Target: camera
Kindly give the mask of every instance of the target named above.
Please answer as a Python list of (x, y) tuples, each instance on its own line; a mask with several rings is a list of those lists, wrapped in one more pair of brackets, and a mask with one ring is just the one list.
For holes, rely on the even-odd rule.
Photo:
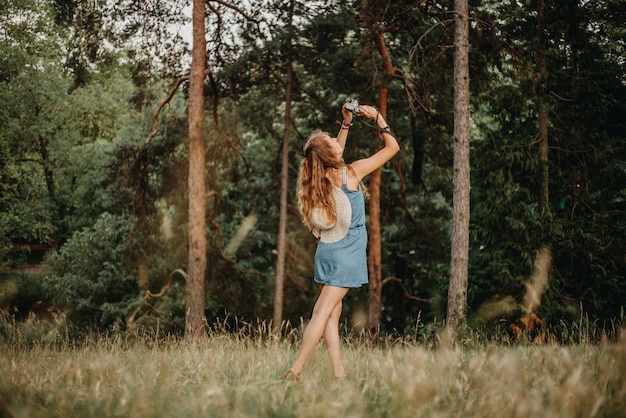
[(359, 105), (358, 100), (354, 99), (351, 99), (345, 106), (346, 109), (350, 111), (356, 115), (358, 115), (360, 114), (359, 107), (358, 109)]

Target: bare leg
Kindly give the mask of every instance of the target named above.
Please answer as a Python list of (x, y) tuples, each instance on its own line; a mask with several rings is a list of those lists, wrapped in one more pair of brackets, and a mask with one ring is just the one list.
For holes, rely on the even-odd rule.
[(300, 375), (306, 361), (315, 348), (324, 332), (326, 325), (338, 304), (340, 304), (343, 298), (347, 292), (348, 288), (329, 286), (323, 286), (319, 297), (315, 305), (311, 319), (304, 333), (301, 346), (296, 361), (290, 370), (296, 377)]
[(328, 320), (324, 332), (324, 337), (334, 374), (335, 378), (345, 378), (347, 375), (341, 360), (340, 353), (339, 322), (342, 310), (342, 302), (339, 302), (336, 306)]

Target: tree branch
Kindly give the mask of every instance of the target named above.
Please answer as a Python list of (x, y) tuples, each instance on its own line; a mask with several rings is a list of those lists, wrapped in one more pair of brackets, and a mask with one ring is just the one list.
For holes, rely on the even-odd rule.
[[(149, 143), (155, 137), (158, 132), (159, 124), (159, 117), (162, 110), (171, 100), (176, 92), (177, 92), (181, 84), (185, 81), (189, 80), (190, 76), (189, 75), (183, 76), (178, 79), (175, 84), (170, 91), (168, 95), (161, 103), (157, 109), (154, 116), (153, 123), (153, 130), (148, 136), (145, 143)], [(211, 74), (211, 69), (207, 69), (204, 76)]]
[[(241, 8), (230, 3), (222, 0), (207, 0), (207, 5), (212, 2), (215, 2), (230, 9), (235, 11), (249, 21), (257, 24), (257, 25), (264, 21), (263, 19), (259, 20), (255, 19), (253, 16), (249, 15), (246, 11)], [(209, 7), (213, 8), (209, 5)]]
[(401, 161), (402, 160), (398, 159), (397, 166), (397, 172), (399, 177), (400, 183), (400, 193), (406, 215), (408, 216), (417, 229), (419, 229), (419, 223), (417, 219), (413, 215), (410, 211), (409, 205), (406, 196), (405, 183), (404, 178), (402, 172), (402, 168)]
[(411, 295), (402, 280), (396, 277), (390, 276), (384, 279), (381, 284), (383, 286), (388, 283), (392, 281), (398, 283), (402, 289), (405, 297), (412, 300), (419, 301), (417, 302), (431, 303), (431, 300), (418, 297)]
[(170, 288), (173, 282), (173, 279), (176, 274), (180, 274), (185, 280), (188, 280), (188, 276), (186, 272), (181, 269), (177, 269), (171, 272), (166, 283), (158, 293), (153, 293), (148, 289), (142, 301), (142, 305), (136, 308), (126, 321), (127, 328), (132, 327), (136, 321), (136, 317), (142, 308), (142, 306), (147, 306), (150, 309), (144, 313), (142, 317), (146, 316), (151, 310), (159, 315), (161, 314), (153, 305), (148, 302), (150, 298), (160, 298), (164, 296)]
[(159, 117), (162, 110), (164, 106), (170, 102), (174, 95), (177, 91), (180, 85), (185, 81), (190, 80), (188, 75), (179, 78), (169, 93), (165, 100), (163, 100), (157, 109), (154, 116), (153, 123), (153, 130), (148, 136), (145, 142), (148, 143), (154, 138), (158, 132), (159, 122)]

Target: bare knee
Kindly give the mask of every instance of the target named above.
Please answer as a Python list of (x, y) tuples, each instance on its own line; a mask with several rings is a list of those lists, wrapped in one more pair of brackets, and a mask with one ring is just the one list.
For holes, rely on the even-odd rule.
[(314, 307), (313, 312), (313, 316), (317, 316), (321, 317), (328, 318), (333, 314), (334, 310), (332, 307), (326, 306), (327, 305), (317, 303)]
[(341, 313), (342, 299), (347, 291), (347, 289), (342, 288), (324, 287), (313, 309), (313, 316), (319, 316), (327, 320), (331, 315), (335, 315), (336, 310), (340, 316)]
[(333, 319), (338, 321), (341, 315), (342, 311), (342, 302), (340, 301), (335, 307), (332, 312), (330, 317)]

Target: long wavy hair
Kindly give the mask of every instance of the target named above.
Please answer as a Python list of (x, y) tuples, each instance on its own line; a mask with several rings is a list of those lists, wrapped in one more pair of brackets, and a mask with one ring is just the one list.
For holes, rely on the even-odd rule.
[(327, 218), (331, 223), (336, 221), (336, 212), (335, 203), (331, 193), (333, 185), (326, 176), (326, 169), (331, 168), (340, 169), (344, 164), (343, 159), (337, 155), (330, 143), (324, 138), (330, 134), (317, 129), (310, 136), (303, 148), (303, 158), (300, 164), (297, 186), (297, 195), (302, 221), (310, 230), (314, 229), (312, 222), (312, 212), (314, 208), (323, 209)]

